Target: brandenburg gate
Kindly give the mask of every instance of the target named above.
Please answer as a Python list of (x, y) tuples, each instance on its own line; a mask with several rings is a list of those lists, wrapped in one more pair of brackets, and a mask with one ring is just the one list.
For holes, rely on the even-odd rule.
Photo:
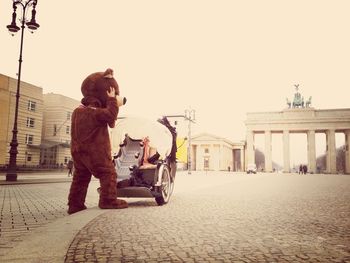
[(350, 174), (350, 109), (337, 109), (317, 110), (311, 107), (311, 96), (304, 106), (304, 100), (298, 91), (298, 85), (297, 90), (294, 96), (293, 104), (286, 100), (289, 107), (280, 112), (269, 112), (247, 113), (247, 119), (245, 123), (247, 128), (246, 141), (246, 164), (255, 163), (254, 134), (265, 134), (265, 172), (272, 172), (272, 133), (278, 133), (283, 134), (283, 167), (284, 172), (290, 172), (290, 133), (303, 133), (307, 134), (307, 143), (308, 171), (316, 173), (316, 156), (315, 133), (324, 133), (326, 136), (326, 159), (327, 173), (336, 173), (336, 148), (335, 133), (345, 133), (345, 172)]

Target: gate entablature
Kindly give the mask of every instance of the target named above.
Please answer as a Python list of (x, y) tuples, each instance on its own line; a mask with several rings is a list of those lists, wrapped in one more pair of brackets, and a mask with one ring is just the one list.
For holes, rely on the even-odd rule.
[(293, 132), (305, 132), (309, 130), (313, 130), (322, 132), (330, 129), (334, 129), (337, 131), (344, 131), (350, 129), (350, 109), (340, 109), (318, 110), (311, 108), (305, 108), (301, 109), (288, 109), (278, 112), (265, 112), (247, 113), (247, 118), (245, 122), (248, 131), (253, 131), (257, 133), (261, 133), (268, 130), (275, 132), (287, 130)]

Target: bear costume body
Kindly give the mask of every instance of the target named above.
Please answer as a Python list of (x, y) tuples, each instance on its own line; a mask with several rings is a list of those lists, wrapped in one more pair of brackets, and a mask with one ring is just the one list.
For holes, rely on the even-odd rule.
[(86, 209), (85, 200), (88, 188), (92, 175), (100, 180), (100, 192), (99, 207), (103, 209), (114, 209), (125, 208), (129, 205), (123, 200), (117, 199), (116, 171), (112, 163), (111, 148), (108, 127), (113, 128), (119, 112), (119, 106), (124, 104), (116, 99), (119, 98), (119, 87), (116, 81), (113, 77), (113, 69), (108, 69), (104, 72), (99, 72), (89, 75), (82, 83), (81, 90), (83, 95), (82, 104), (73, 111), (71, 127), (71, 153), (75, 168), (68, 198), (68, 213), (71, 214)]

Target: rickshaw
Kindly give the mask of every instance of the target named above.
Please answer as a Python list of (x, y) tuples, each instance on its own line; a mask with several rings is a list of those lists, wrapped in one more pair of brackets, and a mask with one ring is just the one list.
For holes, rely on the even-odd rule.
[(117, 174), (117, 196), (131, 198), (155, 198), (156, 203), (160, 206), (168, 203), (173, 191), (176, 172), (176, 128), (172, 126), (166, 117), (153, 121), (148, 119), (137, 117), (126, 117), (117, 120), (116, 126), (111, 131), (112, 151), (114, 151), (113, 160)]

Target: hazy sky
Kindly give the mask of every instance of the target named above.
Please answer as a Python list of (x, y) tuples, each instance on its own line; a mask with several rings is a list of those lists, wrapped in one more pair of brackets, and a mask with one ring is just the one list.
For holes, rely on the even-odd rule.
[[(318, 109), (349, 108), (350, 66), (350, 1), (295, 0), (291, 1), (271, 0), (242, 1), (228, 0), (155, 0), (101, 1), (77, 0), (45, 1), (39, 0), (37, 7), (37, 21), (41, 27), (33, 35), (26, 31), (23, 51), (22, 80), (43, 87), (44, 93), (53, 92), (80, 99), (80, 86), (83, 79), (92, 72), (103, 71), (108, 67), (113, 68), (122, 94), (128, 97), (128, 103), (120, 113), (155, 116), (166, 114), (183, 114), (184, 110), (190, 107), (196, 110), (197, 123), (193, 131), (204, 131), (237, 141), (245, 139), (245, 129), (244, 122), (247, 112), (264, 111), (279, 111), (285, 108), (285, 97), (293, 98), (295, 84), (300, 83), (300, 91), (306, 98), (313, 96), (313, 106)], [(11, 38), (5, 26), (11, 22), (12, 0), (0, 0), (0, 73), (17, 77), (20, 33)]]

